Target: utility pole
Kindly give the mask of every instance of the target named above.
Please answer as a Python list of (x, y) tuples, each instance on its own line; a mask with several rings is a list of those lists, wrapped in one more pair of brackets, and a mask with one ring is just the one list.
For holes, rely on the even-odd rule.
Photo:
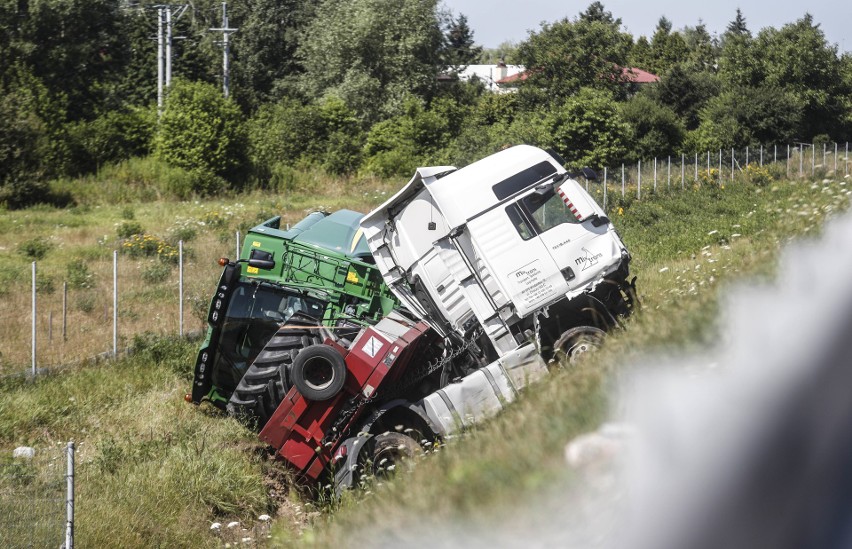
[[(174, 39), (179, 39), (184, 37), (173, 37), (172, 23), (181, 17), (189, 6), (185, 5), (177, 7), (166, 4), (151, 6), (157, 9), (158, 29), (157, 39), (158, 45), (158, 53), (157, 58), (158, 68), (157, 72), (158, 76), (157, 94), (158, 116), (162, 114), (164, 98), (164, 88), (170, 87), (172, 74), (172, 58), (173, 54), (172, 47)], [(173, 9), (175, 12), (173, 18)]]
[(238, 28), (229, 28), (227, 14), (227, 2), (223, 2), (222, 5), (223, 15), (221, 28), (211, 28), (210, 31), (223, 33), (223, 39), (222, 43), (223, 47), (223, 90), (225, 98), (229, 97), (229, 38), (230, 34), (237, 32)]
[(172, 60), (172, 18), (171, 7), (167, 7), (165, 11), (166, 21), (166, 39), (165, 46), (166, 50), (165, 65), (165, 86), (168, 88), (171, 84)]
[(157, 63), (158, 61), (157, 82), (157, 97), (158, 117), (162, 114), (163, 100), (164, 69), (163, 65), (164, 51), (163, 22), (163, 17), (164, 11), (163, 7), (157, 7), (158, 25), (158, 33), (157, 38), (158, 46)]

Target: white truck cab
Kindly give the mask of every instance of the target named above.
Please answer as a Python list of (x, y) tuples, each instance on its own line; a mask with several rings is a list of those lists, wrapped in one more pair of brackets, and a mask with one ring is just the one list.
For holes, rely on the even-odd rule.
[(616, 324), (618, 316), (627, 316), (633, 304), (633, 282), (627, 282), (629, 253), (602, 209), (576, 181), (570, 178), (556, 156), (532, 146), (522, 145), (506, 149), (460, 169), (449, 166), (420, 168), (406, 186), (363, 219), (360, 223), (377, 265), (389, 286), (407, 308), (427, 320), (445, 337), (452, 333), (467, 337), (480, 326), (500, 357), (528, 341), (531, 328), (542, 338), (542, 346), (553, 350), (563, 334), (582, 325), (604, 330)]

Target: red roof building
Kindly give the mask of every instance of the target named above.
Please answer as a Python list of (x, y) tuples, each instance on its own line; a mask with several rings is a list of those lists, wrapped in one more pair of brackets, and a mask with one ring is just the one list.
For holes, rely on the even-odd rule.
[[(656, 75), (638, 68), (622, 67), (621, 72), (625, 82), (631, 84), (646, 84), (659, 82), (660, 78)], [(520, 72), (496, 81), (497, 85), (512, 85), (525, 80), (529, 79), (529, 71), (524, 70)]]

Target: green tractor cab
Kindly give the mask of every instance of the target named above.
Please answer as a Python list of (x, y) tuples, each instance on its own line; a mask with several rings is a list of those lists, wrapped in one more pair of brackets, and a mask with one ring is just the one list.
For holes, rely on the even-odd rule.
[(196, 404), (206, 400), (235, 414), (252, 416), (262, 424), (275, 409), (289, 386), (288, 369), (300, 349), (317, 342), (330, 333), (341, 339), (352, 337), (365, 325), (373, 324), (398, 305), (374, 264), (359, 224), (363, 214), (342, 209), (334, 213), (314, 212), (288, 230), (281, 230), (281, 218), (276, 216), (249, 230), (238, 261), (219, 260), (224, 268), (210, 305), (206, 338), (199, 351), (196, 362), (191, 401)]

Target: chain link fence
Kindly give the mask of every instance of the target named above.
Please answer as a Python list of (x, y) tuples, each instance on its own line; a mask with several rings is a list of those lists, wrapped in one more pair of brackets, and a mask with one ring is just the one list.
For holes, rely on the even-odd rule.
[(73, 549), (73, 465), (74, 443), (63, 444), (57, 446), (32, 448), (22, 446), (11, 453), (0, 457), (0, 548), (60, 548)]

